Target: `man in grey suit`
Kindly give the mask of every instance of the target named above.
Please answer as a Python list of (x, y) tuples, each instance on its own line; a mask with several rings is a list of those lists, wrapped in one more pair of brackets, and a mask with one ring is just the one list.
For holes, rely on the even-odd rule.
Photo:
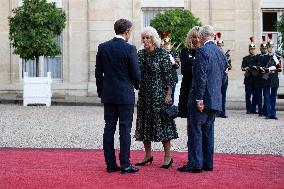
[(199, 33), (203, 47), (197, 50), (196, 55), (196, 62), (193, 66), (193, 81), (189, 99), (189, 113), (188, 136), (188, 163), (177, 170), (181, 172), (199, 173), (203, 171), (213, 171), (214, 138), (214, 124), (216, 113), (222, 110), (222, 100), (221, 89), (222, 83), (225, 79), (225, 73), (227, 66), (227, 60), (225, 56), (215, 44), (214, 41), (214, 30), (212, 26), (207, 25), (200, 28)]
[[(116, 36), (112, 39), (99, 45), (96, 60), (96, 68), (95, 72), (98, 96), (101, 97), (101, 100), (104, 105), (104, 113), (105, 125), (103, 139), (103, 144), (105, 160), (107, 167), (107, 172), (111, 173), (112, 172), (121, 171), (121, 173), (134, 173), (138, 171), (138, 168), (132, 166), (129, 159), (130, 155), (131, 136), (130, 135), (132, 125), (135, 99), (134, 88), (138, 89), (141, 77), (140, 69), (137, 60), (137, 52), (135, 46), (131, 45), (127, 43), (130, 37), (132, 24), (129, 20), (123, 19), (118, 19), (114, 25)], [(117, 165), (116, 160), (114, 146), (114, 135), (116, 128), (116, 124), (119, 119), (120, 149), (120, 167)]]

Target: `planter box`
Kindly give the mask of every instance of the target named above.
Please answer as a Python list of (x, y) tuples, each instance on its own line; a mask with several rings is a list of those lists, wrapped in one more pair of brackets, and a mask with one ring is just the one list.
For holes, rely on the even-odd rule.
[(51, 73), (49, 72), (47, 73), (47, 77), (28, 77), (28, 76), (27, 72), (24, 73), (23, 88), (23, 105), (26, 106), (29, 104), (44, 104), (49, 107), (50, 105), (51, 107), (51, 99), (52, 95), (51, 90), (51, 82), (52, 84)]

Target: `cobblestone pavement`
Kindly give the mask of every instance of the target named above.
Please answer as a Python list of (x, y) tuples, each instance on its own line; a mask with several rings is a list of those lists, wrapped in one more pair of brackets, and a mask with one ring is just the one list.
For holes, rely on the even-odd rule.
[[(102, 137), (104, 124), (103, 117), (103, 106), (52, 106), (48, 108), (43, 106), (32, 106), (24, 107), (20, 105), (2, 104), (0, 107), (0, 147), (37, 148), (73, 148), (96, 149), (102, 149)], [(265, 154), (284, 155), (284, 111), (277, 112), (280, 120), (266, 120), (255, 115), (248, 115), (239, 110), (228, 110), (228, 119), (217, 118), (215, 124), (215, 151), (221, 153), (259, 154)], [(186, 119), (177, 118), (176, 121), (179, 135), (179, 139), (174, 140), (172, 144), (174, 151), (187, 151), (186, 140), (187, 142), (186, 129)], [(142, 150), (143, 146), (141, 142), (137, 142), (133, 137), (132, 142), (131, 150)], [(162, 150), (162, 143), (153, 143), (153, 150)], [(132, 132), (132, 136), (134, 135), (136, 114), (135, 112)], [(116, 147), (119, 147), (118, 136), (118, 132), (116, 132)]]

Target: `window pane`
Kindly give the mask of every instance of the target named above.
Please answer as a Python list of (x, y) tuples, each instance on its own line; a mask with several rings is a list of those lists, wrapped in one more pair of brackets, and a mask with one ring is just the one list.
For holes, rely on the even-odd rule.
[(263, 31), (278, 31), (276, 30), (277, 16), (277, 12), (263, 12)]
[(25, 61), (27, 60), (22, 59), (22, 77), (24, 76), (24, 72), (27, 72), (29, 77), (36, 77), (36, 61), (34, 60), (29, 60)]
[(143, 22), (144, 26), (145, 27), (150, 26), (150, 22), (156, 15), (156, 14), (160, 12), (161, 11), (146, 10), (148, 11), (144, 11), (143, 18), (144, 16), (144, 24)]
[(60, 55), (59, 57), (49, 58), (51, 57), (45, 58), (44, 59), (44, 74), (45, 78), (47, 76), (47, 72), (51, 72), (51, 77), (54, 79), (61, 79), (62, 67), (62, 58)]

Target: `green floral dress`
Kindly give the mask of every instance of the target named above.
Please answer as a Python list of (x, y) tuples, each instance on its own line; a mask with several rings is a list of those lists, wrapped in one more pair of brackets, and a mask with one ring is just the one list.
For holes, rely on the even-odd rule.
[(138, 95), (137, 110), (137, 115), (135, 137), (137, 141), (151, 141), (158, 142), (178, 138), (178, 134), (174, 120), (168, 121), (162, 119), (161, 112), (167, 105), (165, 103), (165, 99), (168, 88), (168, 86), (172, 86), (174, 83), (173, 79), (171, 75), (171, 62), (169, 57), (167, 53), (164, 49), (160, 48), (156, 48), (154, 51), (148, 54), (145, 49), (138, 51), (138, 60), (141, 70), (141, 82), (139, 91)]

